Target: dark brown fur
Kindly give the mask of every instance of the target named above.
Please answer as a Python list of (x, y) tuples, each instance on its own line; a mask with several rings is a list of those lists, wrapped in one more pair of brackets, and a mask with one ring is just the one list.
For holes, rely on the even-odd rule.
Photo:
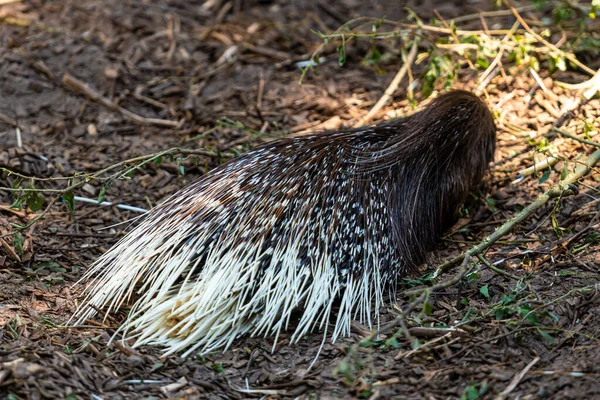
[(456, 221), (457, 214), (473, 186), (478, 185), (494, 156), (496, 137), (496, 129), (492, 115), (483, 101), (467, 91), (452, 91), (441, 95), (423, 110), (409, 117), (395, 121), (375, 129), (383, 134), (389, 130), (395, 130), (401, 134), (393, 136), (375, 159), (365, 163), (375, 168), (392, 163), (405, 172), (397, 171), (402, 178), (397, 180), (397, 188), (391, 192), (389, 202), (394, 236), (407, 267), (414, 267), (423, 263), (428, 252), (435, 248), (441, 234)]

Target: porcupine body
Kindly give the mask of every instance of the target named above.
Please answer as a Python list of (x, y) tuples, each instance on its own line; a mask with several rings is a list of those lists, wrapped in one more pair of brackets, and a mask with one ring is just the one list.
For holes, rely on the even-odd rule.
[(136, 345), (153, 344), (167, 346), (167, 353), (182, 352), (186, 355), (228, 347), (240, 334), (277, 336), (288, 327), (293, 310), (298, 310), (292, 342), (312, 330), (333, 326), (332, 340), (349, 333), (353, 318), (371, 326), (377, 323), (386, 290), (395, 287), (397, 280), (424, 262), (429, 251), (434, 250), (437, 239), (453, 222), (470, 189), (481, 180), (495, 151), (495, 126), (491, 114), (483, 102), (469, 92), (453, 91), (440, 96), (421, 112), (374, 127), (277, 140), (238, 157), (218, 167), (149, 212), (143, 222), (92, 265), (84, 278), (97, 278), (77, 315), (80, 321), (93, 315), (99, 307), (110, 313), (126, 303), (134, 304), (123, 328), (126, 337), (136, 338)]

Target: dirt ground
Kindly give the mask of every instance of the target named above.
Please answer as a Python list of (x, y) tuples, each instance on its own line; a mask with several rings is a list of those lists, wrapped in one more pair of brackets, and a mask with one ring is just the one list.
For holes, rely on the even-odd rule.
[[(361, 398), (452, 399), (457, 398), (600, 399), (600, 297), (597, 292), (600, 263), (598, 220), (599, 175), (597, 168), (580, 183), (578, 194), (544, 206), (486, 253), (487, 259), (512, 276), (502, 275), (484, 267), (464, 283), (434, 294), (432, 314), (411, 320), (412, 331), (426, 347), (414, 352), (402, 335), (386, 335), (358, 348), (352, 346), (369, 334), (367, 327), (356, 325), (352, 336), (337, 343), (326, 343), (314, 367), (309, 369), (323, 338), (318, 331), (292, 346), (285, 335), (272, 353), (269, 338), (239, 338), (230, 350), (195, 358), (161, 357), (160, 349), (148, 347), (132, 349), (128, 343), (107, 342), (124, 315), (88, 321), (86, 325), (65, 327), (83, 290), (75, 284), (87, 266), (120, 238), (126, 226), (121, 223), (140, 214), (133, 211), (76, 202), (73, 217), (65, 202), (57, 202), (43, 219), (19, 235), (6, 236), (0, 250), (0, 399), (248, 398)], [(0, 164), (0, 187), (11, 187), (19, 179), (6, 170), (43, 179), (93, 173), (122, 161), (176, 147), (208, 150), (214, 155), (190, 154), (140, 166), (129, 179), (113, 180), (104, 200), (148, 209), (227, 158), (272, 138), (317, 129), (349, 127), (371, 108), (387, 87), (402, 62), (391, 44), (380, 44), (393, 55), (374, 68), (362, 62), (371, 42), (358, 40), (346, 49), (347, 62), (341, 67), (334, 47), (325, 51), (326, 61), (300, 85), (297, 62), (307, 60), (322, 42), (313, 31), (331, 31), (354, 17), (367, 16), (406, 19), (408, 6), (427, 22), (437, 9), (445, 19), (494, 9), (488, 2), (342, 0), (338, 2), (311, 0), (190, 1), (28, 0), (0, 6)], [(496, 161), (479, 196), (443, 241), (424, 274), (476, 244), (531, 202), (560, 176), (564, 163), (559, 161), (546, 181), (533, 177), (514, 184), (518, 170), (530, 165), (535, 145), (501, 126)], [(488, 99), (504, 117), (505, 125), (540, 131), (562, 120), (597, 120), (600, 115), (600, 100), (592, 100), (564, 116), (545, 100), (545, 95), (529, 74), (504, 77), (488, 88)], [(0, 189), (0, 235), (29, 222), (42, 211), (10, 209), (15, 193)], [(575, 160), (592, 152), (588, 145), (556, 138), (562, 156)], [(385, 119), (393, 109), (401, 113), (410, 110), (405, 83), (394, 93), (394, 100), (376, 118)], [(544, 80), (556, 105), (566, 105), (572, 94)], [(401, 295), (383, 314), (384, 322), (393, 320), (410, 298)], [(100, 194), (101, 186), (92, 180), (73, 194), (95, 200)], [(558, 73), (562, 81), (577, 83), (590, 77), (573, 70)], [(595, 71), (600, 67), (600, 58), (584, 52), (577, 56)], [(474, 89), (473, 76), (466, 71), (453, 87)], [(37, 188), (60, 189), (68, 182), (49, 180), (36, 184)], [(514, 19), (510, 15), (492, 20), (499, 27), (510, 27)], [(479, 18), (461, 23), (463, 29), (482, 29)], [(498, 397), (522, 371), (518, 384), (504, 397)], [(460, 326), (461, 331), (452, 335), (435, 328), (451, 326)], [(82, 91), (109, 99), (109, 104), (83, 96)], [(41, 191), (46, 205), (55, 194)]]

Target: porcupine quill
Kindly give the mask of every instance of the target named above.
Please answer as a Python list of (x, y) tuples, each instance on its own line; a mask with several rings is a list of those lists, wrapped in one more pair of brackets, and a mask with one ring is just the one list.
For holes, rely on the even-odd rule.
[(480, 99), (466, 91), (452, 91), (438, 97), (421, 112), (377, 126), (275, 140), (217, 167), (149, 212), (142, 222), (92, 265), (82, 279), (97, 278), (75, 315), (80, 323), (102, 309), (108, 314), (131, 302), (133, 307), (121, 328), (125, 338), (134, 338), (136, 346), (147, 344), (166, 346), (166, 354), (183, 352), (183, 356), (228, 347), (241, 334), (274, 336), (274, 342), (291, 321), (292, 312), (300, 311), (291, 343), (314, 329), (325, 329), (332, 323), (331, 341), (349, 333), (353, 318), (371, 327), (377, 323), (386, 292), (393, 289), (399, 280), (424, 262), (441, 234), (453, 223), (472, 186), (479, 184), (494, 154), (496, 130), (491, 113)]

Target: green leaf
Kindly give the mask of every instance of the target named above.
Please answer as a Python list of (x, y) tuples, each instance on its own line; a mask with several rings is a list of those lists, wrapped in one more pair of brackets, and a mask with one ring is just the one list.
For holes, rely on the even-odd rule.
[(47, 269), (53, 272), (66, 272), (65, 268), (61, 267), (59, 263), (52, 261), (46, 261), (33, 265), (33, 270)]
[(399, 349), (400, 348), (400, 344), (396, 337), (392, 336), (392, 337), (386, 340), (385, 342), (386, 346), (389, 346), (395, 349)]
[(541, 178), (539, 179), (539, 183), (542, 184), (547, 181), (550, 175), (551, 171), (550, 170), (546, 170), (548, 171), (545, 171)]
[(435, 77), (430, 75), (428, 75), (424, 78), (423, 87), (421, 93), (424, 99), (429, 97), (432, 94), (434, 86), (435, 81)]
[(16, 198), (14, 202), (10, 205), (10, 208), (21, 210), (22, 208), (22, 203), (25, 199), (25, 195), (22, 195)]
[(485, 298), (489, 299), (490, 297), (488, 285), (485, 285), (481, 287), (479, 291)]
[(552, 336), (546, 332), (540, 329), (537, 329), (538, 333), (549, 343), (547, 344), (554, 345), (555, 343), (555, 342)]
[(461, 396), (461, 400), (475, 400), (479, 398), (479, 392), (476, 386), (476, 385), (473, 384), (466, 387), (462, 395)]
[(433, 307), (430, 302), (425, 302), (423, 306), (423, 313), (426, 315), (430, 315), (433, 311)]
[(496, 211), (495, 204), (495, 199), (489, 197), (485, 199), (489, 209), (494, 213)]
[(467, 280), (469, 283), (474, 281), (478, 280), (479, 276), (479, 273), (477, 272), (473, 272), (467, 276)]
[(222, 375), (224, 375), (225, 371), (223, 365), (220, 363), (215, 363), (213, 366), (213, 370), (218, 373)]
[(62, 199), (65, 203), (67, 206), (72, 216), (74, 216), (74, 196), (72, 192), (73, 191), (67, 191), (69, 192), (65, 192), (62, 196)]
[(26, 199), (26, 203), (29, 208), (34, 212), (38, 211), (42, 208), (43, 204), (43, 198), (37, 193), (39, 192), (31, 191), (27, 193)]
[(568, 171), (567, 164), (565, 163), (563, 168), (561, 172), (561, 175), (560, 180), (563, 181), (568, 175)]
[(152, 372), (153, 372), (159, 369), (165, 365), (162, 362), (158, 361), (152, 366), (151, 371)]
[(15, 233), (13, 236), (14, 240), (13, 244), (16, 252), (19, 254), (22, 254), (23, 250), (24, 239), (23, 238), (19, 233)]
[(483, 58), (478, 58), (476, 64), (482, 69), (486, 69), (489, 67), (489, 63), (487, 59)]
[(377, 65), (380, 61), (382, 57), (382, 54), (373, 46), (365, 57), (363, 62), (367, 65)]
[(538, 72), (540, 67), (539, 63), (539, 60), (535, 57), (531, 57), (530, 60), (530, 67), (537, 72), (537, 70)]
[(343, 66), (345, 64), (346, 60), (345, 43), (341, 43), (337, 48), (338, 54), (339, 52), (338, 62), (339, 66)]
[(516, 300), (516, 296), (514, 295), (504, 295), (502, 298), (502, 304), (505, 305), (511, 304), (515, 302)]
[(495, 313), (495, 318), (496, 320), (500, 320), (504, 317), (505, 313), (505, 307), (500, 307), (496, 309), (494, 315)]
[(98, 204), (102, 203), (104, 201), (106, 192), (108, 188), (110, 185), (107, 183), (101, 187), (100, 192), (98, 198)]

